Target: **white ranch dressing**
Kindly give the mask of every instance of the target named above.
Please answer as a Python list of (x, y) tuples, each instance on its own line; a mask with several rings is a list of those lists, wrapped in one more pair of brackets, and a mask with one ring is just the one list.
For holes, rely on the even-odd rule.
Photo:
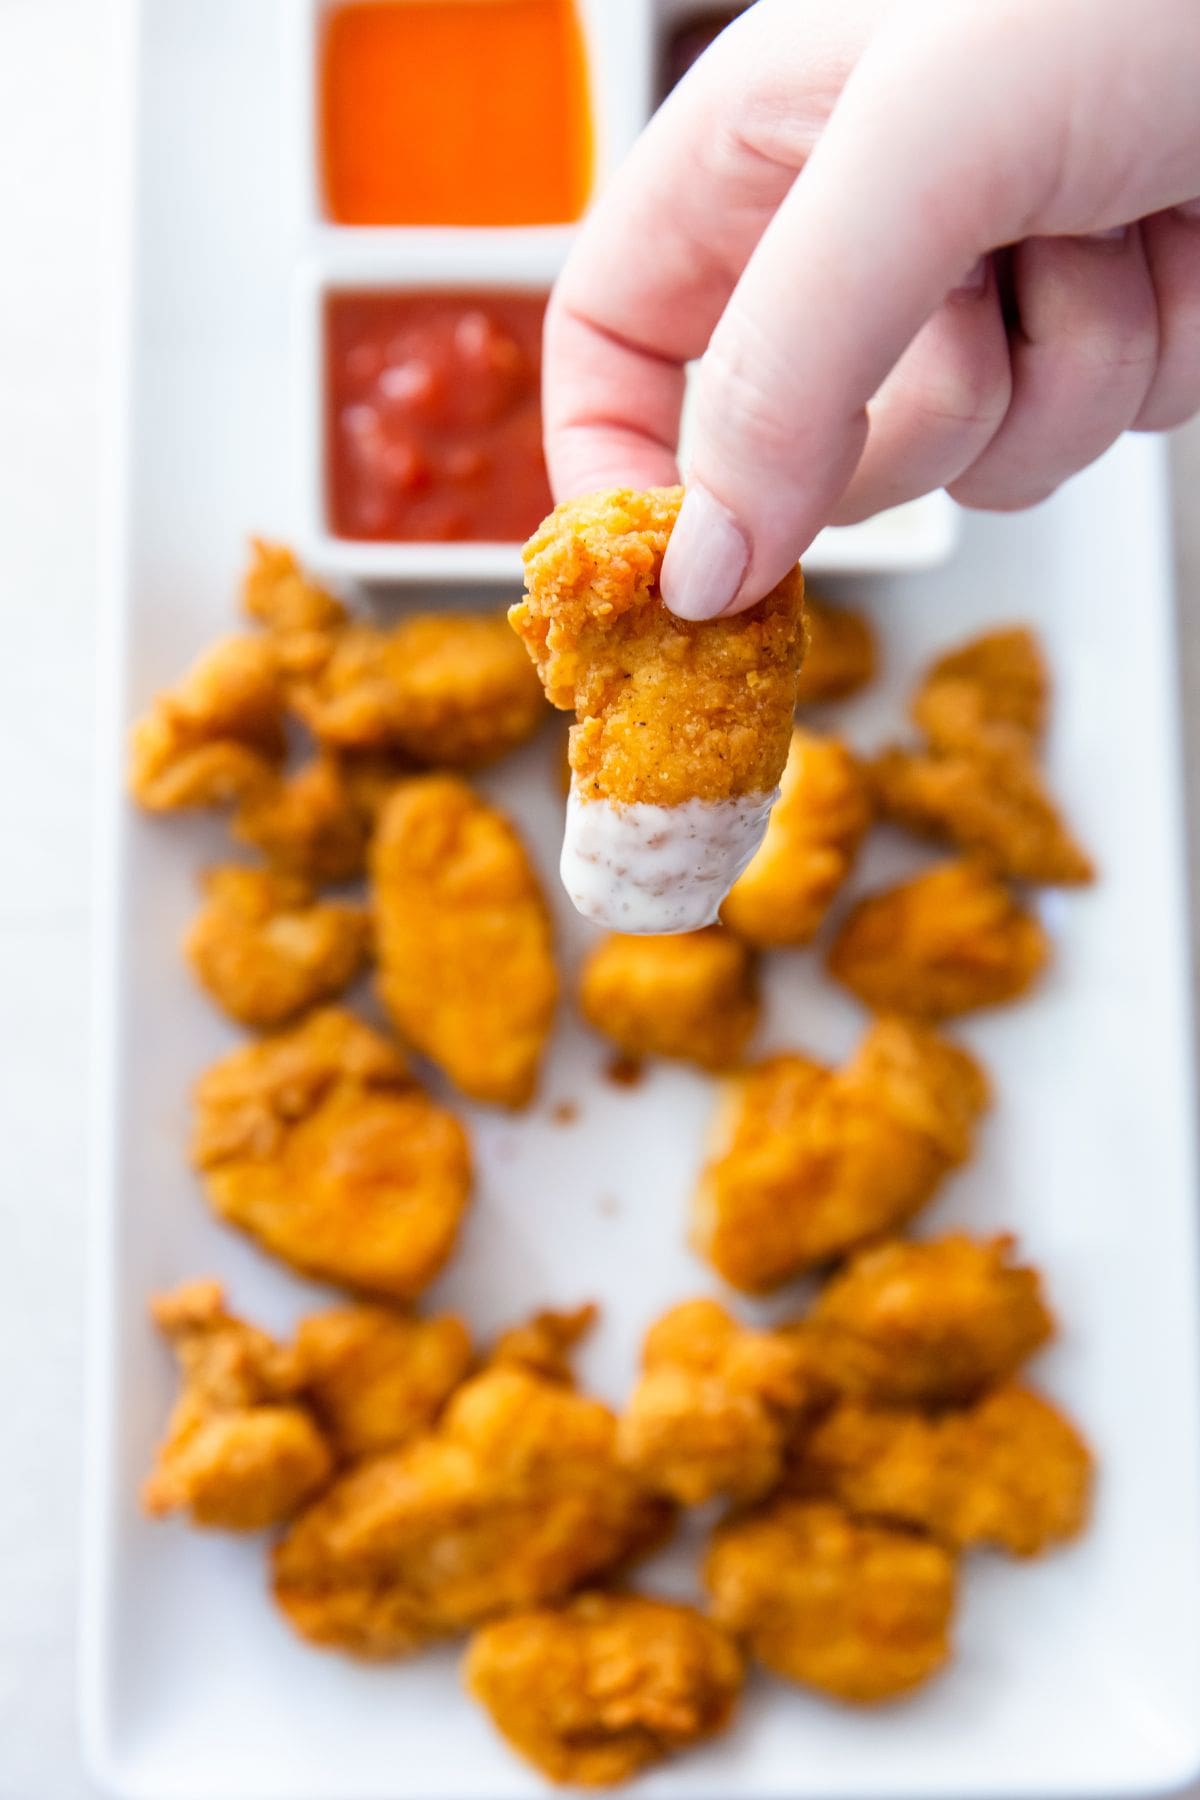
[(569, 796), (560, 871), (563, 884), (577, 911), (595, 923), (629, 934), (672, 934), (696, 930), (715, 922), (726, 894), (750, 862), (765, 834), (770, 813), (779, 789), (717, 801), (693, 798), (676, 807)]

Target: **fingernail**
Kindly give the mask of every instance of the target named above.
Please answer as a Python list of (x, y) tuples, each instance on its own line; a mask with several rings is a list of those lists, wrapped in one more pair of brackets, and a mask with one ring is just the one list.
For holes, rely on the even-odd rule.
[(709, 620), (721, 614), (738, 593), (751, 558), (747, 538), (733, 515), (702, 486), (696, 484), (688, 489), (665, 555), (661, 583), (664, 602), (678, 617), (691, 621)]
[(1106, 243), (1119, 244), (1127, 238), (1129, 230), (1129, 225), (1120, 225), (1090, 233), (1084, 234), (1087, 241), (1098, 243)]
[(959, 284), (950, 290), (947, 299), (953, 300), (977, 298), (986, 289), (989, 272), (989, 257), (985, 255), (979, 258)]

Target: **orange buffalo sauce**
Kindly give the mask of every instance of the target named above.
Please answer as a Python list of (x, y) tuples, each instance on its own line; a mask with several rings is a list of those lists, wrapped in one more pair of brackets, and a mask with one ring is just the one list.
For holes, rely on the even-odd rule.
[(592, 183), (592, 133), (585, 49), (574, 0), (366, 0), (332, 7), (324, 25), (321, 77), (321, 154), (326, 208), (333, 222), (351, 225), (525, 225), (566, 223), (580, 217)]

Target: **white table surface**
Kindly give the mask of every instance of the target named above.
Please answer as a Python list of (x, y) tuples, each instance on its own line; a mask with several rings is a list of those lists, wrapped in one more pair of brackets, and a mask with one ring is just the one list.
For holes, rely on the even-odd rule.
[[(0, 1800), (76, 1800), (96, 1793), (80, 1766), (75, 1715), (74, 1668), (81, 1380), (92, 701), (100, 432), (98, 377), (105, 333), (106, 181), (104, 90), (107, 21), (104, 0), (0, 0), (0, 509), (0, 1135)], [(1179, 578), (1185, 602), (1183, 678), (1191, 709), (1192, 877), (1200, 864), (1196, 790), (1200, 758), (1200, 424), (1177, 435), (1175, 469)], [(1136, 570), (1117, 573), (1131, 585), (1130, 622), (1136, 628)]]

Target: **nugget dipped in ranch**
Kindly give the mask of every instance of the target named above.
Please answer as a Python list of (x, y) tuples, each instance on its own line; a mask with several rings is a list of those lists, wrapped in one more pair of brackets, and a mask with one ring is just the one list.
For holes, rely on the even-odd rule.
[(509, 612), (510, 623), (526, 645), (553, 705), (576, 713), (570, 744), (571, 783), (561, 867), (563, 883), (578, 912), (627, 934), (693, 931), (716, 920), (720, 904), (761, 843), (788, 753), (798, 672), (804, 651), (803, 579), (798, 566), (760, 604), (734, 617), (698, 623), (678, 619), (661, 601), (660, 576), (664, 554), (682, 501), (682, 487), (637, 491), (619, 490), (576, 499), (558, 506), (525, 546), (526, 594)]

